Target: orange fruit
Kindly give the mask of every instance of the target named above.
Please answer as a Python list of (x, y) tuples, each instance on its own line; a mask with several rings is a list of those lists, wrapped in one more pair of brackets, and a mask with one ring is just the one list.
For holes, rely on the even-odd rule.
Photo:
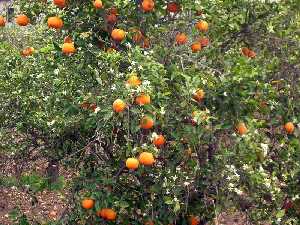
[(200, 89), (196, 90), (193, 94), (193, 99), (197, 101), (197, 102), (201, 102), (204, 98), (205, 97), (205, 93), (203, 89)]
[(97, 9), (101, 9), (103, 6), (103, 4), (101, 0), (95, 0), (93, 3), (94, 7)]
[(151, 103), (151, 99), (149, 95), (145, 94), (142, 93), (141, 95), (137, 96), (135, 100), (136, 104), (141, 105), (146, 105)]
[(292, 134), (294, 131), (295, 127), (293, 123), (291, 122), (287, 122), (284, 126), (285, 131), (289, 134)]
[(167, 11), (172, 13), (176, 13), (180, 11), (180, 5), (178, 3), (174, 2), (170, 2), (168, 3), (167, 4)]
[(0, 16), (0, 27), (4, 27), (6, 22), (4, 17), (2, 16)]
[(29, 56), (33, 54), (35, 49), (32, 47), (27, 47), (29, 48), (25, 48), (21, 53), (22, 56), (24, 57)]
[(19, 14), (16, 18), (16, 23), (21, 26), (27, 26), (30, 22), (30, 20), (26, 15), (22, 14), (20, 16)]
[(139, 159), (139, 163), (146, 166), (150, 166), (154, 164), (155, 161), (152, 153), (148, 152), (142, 152), (139, 156), (138, 161)]
[(113, 107), (112, 105), (114, 111), (118, 113), (121, 112), (123, 112), (124, 111), (126, 107), (126, 103), (120, 99), (116, 99), (113, 103)]
[(197, 30), (201, 31), (202, 32), (207, 32), (208, 30), (208, 23), (206, 21), (200, 20), (202, 21), (197, 22), (195, 26)]
[(154, 122), (153, 119), (147, 116), (144, 116), (140, 121), (140, 127), (143, 129), (150, 129), (154, 126)]
[(126, 161), (126, 167), (129, 169), (133, 170), (137, 169), (139, 165), (139, 161), (135, 158), (128, 158)]
[(196, 42), (192, 44), (191, 47), (193, 53), (195, 53), (201, 50), (201, 44), (198, 42)]
[(153, 144), (157, 147), (159, 148), (160, 147), (164, 145), (165, 143), (165, 139), (163, 135), (160, 135), (156, 136), (153, 140)]
[(187, 37), (185, 33), (180, 33), (176, 35), (175, 39), (177, 44), (180, 45), (187, 43), (188, 38)]
[(209, 38), (205, 37), (201, 37), (203, 38), (199, 38), (198, 42), (199, 41), (201, 45), (201, 47), (207, 47), (209, 44)]
[(70, 36), (66, 36), (64, 39), (64, 43), (73, 43), (73, 41), (71, 37)]
[(49, 17), (47, 22), (48, 24), (48, 26), (49, 28), (60, 29), (63, 27), (63, 22), (61, 18), (57, 17)]
[(241, 122), (239, 122), (236, 127), (236, 129), (238, 133), (238, 134), (243, 135), (247, 133), (248, 131), (247, 127), (246, 127), (245, 123)]
[(106, 219), (106, 220), (110, 221), (114, 221), (116, 219), (117, 213), (112, 209), (107, 209), (105, 213)]
[(74, 43), (64, 43), (62, 47), (62, 52), (65, 54), (70, 54), (75, 53), (76, 50), (74, 46)]
[(199, 225), (200, 223), (200, 218), (196, 216), (191, 216), (190, 219), (190, 225)]
[(139, 76), (133, 75), (131, 75), (127, 81), (127, 84), (132, 87), (136, 87), (140, 85), (141, 85), (141, 80), (137, 77)]
[(53, 0), (53, 3), (60, 8), (64, 8), (66, 4), (65, 0)]
[(89, 209), (93, 208), (94, 204), (94, 200), (89, 198), (82, 200), (81, 204), (84, 209)]
[(107, 14), (106, 17), (107, 23), (113, 24), (117, 22), (117, 18), (116, 14)]
[(123, 40), (124, 40), (124, 39), (126, 35), (124, 30), (120, 29), (114, 29), (111, 34), (111, 36), (113, 39), (114, 40), (120, 42)]
[(144, 12), (149, 12), (153, 10), (154, 9), (154, 5), (155, 5), (153, 0), (143, 0), (141, 6)]

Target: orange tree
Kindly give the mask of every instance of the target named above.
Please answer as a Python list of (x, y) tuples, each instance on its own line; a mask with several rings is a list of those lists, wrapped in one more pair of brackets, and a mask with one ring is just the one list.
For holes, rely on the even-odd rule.
[(200, 1), (163, 1), (159, 0), (107, 1), (54, 0), (50, 1), (18, 1), (19, 13), (16, 22), (23, 31), (25, 25), (40, 27), (32, 46), (19, 46), (4, 39), (1, 49), (10, 53), (1, 59), (1, 75), (1, 121), (5, 127), (16, 127), (29, 134), (36, 145), (42, 144), (45, 148), (43, 153), (53, 164), (66, 163), (81, 171), (74, 181), (74, 196), (70, 202), (72, 210), (67, 211), (59, 222), (70, 224), (185, 224), (204, 224), (212, 220), (221, 212), (231, 207), (245, 211), (254, 223), (292, 224), (299, 223), (300, 204), (299, 191), (299, 130), (297, 126), (299, 119), (299, 34), (296, 29), (299, 25), (298, 1)]

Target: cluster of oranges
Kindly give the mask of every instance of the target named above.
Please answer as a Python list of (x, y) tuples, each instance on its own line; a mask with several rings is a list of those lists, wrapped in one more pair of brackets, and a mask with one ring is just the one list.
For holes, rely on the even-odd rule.
[[(110, 221), (114, 221), (116, 219), (117, 215), (117, 213), (111, 208), (103, 208), (99, 210), (97, 210), (96, 215), (99, 217), (103, 218), (105, 220)], [(95, 201), (94, 200), (90, 198), (85, 198), (87, 199), (83, 199), (81, 203), (82, 208), (87, 209), (92, 209), (94, 207), (95, 203)]]
[[(190, 46), (193, 53), (199, 52), (202, 48), (208, 46), (209, 44), (209, 39), (206, 37), (201, 37), (194, 42), (193, 42), (191, 46)], [(188, 38), (186, 34), (184, 33), (178, 33), (175, 38), (176, 44), (179, 45), (183, 45), (187, 43), (188, 42)], [(195, 27), (198, 31), (203, 32), (207, 32), (209, 27), (207, 22), (203, 20), (201, 20), (195, 24)]]
[[(128, 158), (126, 161), (126, 167), (131, 170), (134, 170), (138, 168), (140, 164), (146, 166), (152, 166), (155, 162), (155, 160), (153, 154), (149, 152), (141, 152), (138, 158)], [(141, 93), (135, 97), (135, 103), (140, 106), (147, 105), (151, 103), (151, 96), (145, 93)], [(153, 119), (149, 116), (145, 115), (140, 120), (140, 128), (143, 129), (148, 130), (154, 127), (155, 123)], [(127, 107), (127, 105), (124, 101), (120, 99), (116, 99), (112, 104), (112, 108), (115, 113), (120, 113), (124, 111)], [(132, 88), (139, 86), (142, 82), (137, 75), (134, 74), (130, 76), (126, 82), (127, 85)], [(165, 143), (166, 141), (164, 136), (160, 134), (161, 135), (154, 135), (153, 140), (153, 144), (158, 148), (162, 147)]]

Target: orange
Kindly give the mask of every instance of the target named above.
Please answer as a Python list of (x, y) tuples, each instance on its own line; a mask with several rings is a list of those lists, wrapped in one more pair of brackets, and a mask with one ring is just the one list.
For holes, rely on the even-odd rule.
[(29, 56), (33, 54), (35, 49), (32, 47), (27, 47), (29, 48), (25, 48), (21, 53), (22, 56), (24, 57)]
[(180, 45), (185, 44), (186, 43), (188, 39), (185, 33), (180, 33), (176, 35), (175, 39), (177, 44)]
[(295, 127), (293, 123), (291, 122), (287, 122), (284, 126), (285, 131), (289, 134), (292, 134), (294, 131)]
[(30, 22), (30, 20), (26, 15), (22, 14), (20, 16), (19, 14), (16, 18), (16, 23), (21, 26), (27, 26)]
[(141, 105), (146, 105), (151, 103), (151, 99), (149, 95), (145, 94), (142, 93), (141, 95), (137, 96), (135, 100), (136, 104)]
[(0, 16), (0, 27), (4, 27), (6, 22), (4, 17), (2, 16)]
[(124, 40), (124, 39), (126, 35), (124, 30), (120, 29), (114, 29), (111, 34), (111, 36), (113, 39), (114, 40), (120, 42), (123, 40)]
[(89, 198), (82, 200), (81, 204), (84, 209), (89, 209), (93, 208), (94, 204), (94, 200)]
[(101, 0), (95, 0), (93, 3), (93, 4), (96, 9), (100, 9), (104, 6), (103, 5)]
[(195, 216), (191, 216), (190, 219), (190, 225), (199, 225), (200, 224), (200, 220), (199, 217)]
[(126, 107), (126, 103), (120, 99), (116, 99), (113, 103), (113, 107), (112, 105), (114, 111), (118, 113), (121, 112), (123, 112), (124, 111)]
[(204, 98), (205, 97), (205, 93), (203, 89), (199, 89), (193, 93), (193, 99), (197, 101), (197, 102), (201, 102)]
[(155, 161), (152, 153), (148, 152), (142, 152), (139, 156), (138, 161), (139, 159), (139, 163), (146, 166), (150, 166), (154, 164)]
[(203, 38), (199, 38), (199, 41), (201, 45), (201, 47), (207, 47), (209, 44), (209, 38), (205, 37), (201, 37)]
[(117, 18), (116, 14), (107, 14), (106, 18), (107, 22), (108, 23), (113, 24), (117, 22)]
[(164, 145), (165, 143), (165, 139), (163, 135), (159, 135), (155, 137), (153, 141), (153, 144), (157, 147), (159, 148), (160, 147)]
[(201, 50), (201, 44), (198, 42), (196, 42), (192, 44), (191, 47), (193, 53), (195, 53)]
[(53, 0), (53, 3), (57, 6), (61, 8), (64, 8), (66, 4), (65, 0)]
[(70, 36), (66, 36), (64, 39), (64, 43), (72, 43), (73, 41), (71, 37)]
[(248, 131), (247, 127), (246, 127), (245, 123), (241, 122), (239, 122), (236, 127), (236, 129), (238, 133), (238, 134), (243, 135), (247, 133)]
[(101, 217), (106, 220), (112, 221), (116, 219), (117, 213), (112, 209), (108, 208), (104, 208), (102, 209), (97, 211), (96, 214), (96, 215)]
[(74, 43), (64, 43), (62, 47), (62, 52), (65, 54), (70, 54), (75, 53), (76, 50), (74, 46)]
[(180, 5), (178, 3), (174, 2), (170, 2), (168, 3), (167, 4), (167, 11), (172, 13), (176, 13), (180, 11)]
[(153, 10), (154, 9), (154, 5), (155, 5), (153, 0), (143, 0), (141, 6), (144, 12), (149, 12)]
[(208, 23), (206, 21), (200, 20), (202, 21), (197, 22), (195, 26), (197, 30), (201, 31), (202, 32), (207, 32), (208, 30)]
[(126, 161), (126, 167), (129, 169), (133, 170), (137, 169), (139, 165), (139, 161), (135, 158), (128, 158)]
[(141, 80), (137, 77), (139, 76), (133, 75), (131, 75), (127, 81), (127, 84), (132, 87), (135, 87), (141, 85)]
[(48, 20), (48, 26), (49, 28), (60, 29), (63, 27), (63, 22), (61, 18), (57, 17), (49, 17)]
[(150, 129), (154, 126), (154, 122), (153, 119), (147, 116), (144, 116), (140, 121), (140, 127), (144, 129)]

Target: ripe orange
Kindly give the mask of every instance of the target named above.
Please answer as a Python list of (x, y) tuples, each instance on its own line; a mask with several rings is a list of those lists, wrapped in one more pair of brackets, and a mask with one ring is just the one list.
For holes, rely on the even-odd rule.
[(22, 52), (21, 50), (21, 55), (24, 57), (29, 56), (33, 54), (35, 50), (33, 47), (27, 47), (29, 48), (25, 48)]
[(132, 87), (135, 87), (141, 85), (141, 81), (138, 77), (137, 75), (131, 75), (127, 81), (127, 84)]
[(118, 113), (121, 112), (123, 112), (124, 111), (126, 107), (126, 103), (120, 99), (116, 99), (113, 103), (113, 104), (112, 106), (114, 111)]
[(126, 161), (126, 167), (129, 169), (133, 170), (137, 169), (139, 165), (139, 161), (135, 158), (128, 158)]
[(66, 36), (64, 39), (64, 43), (73, 43), (73, 41), (71, 37), (70, 36)]
[(57, 17), (49, 17), (48, 20), (48, 26), (49, 28), (60, 29), (63, 27), (63, 22), (61, 18)]
[(65, 0), (53, 0), (53, 3), (60, 8), (64, 8), (66, 4)]
[(146, 166), (150, 166), (154, 164), (155, 161), (152, 153), (148, 152), (142, 152), (139, 156), (138, 161), (139, 159), (139, 163)]
[(116, 23), (117, 22), (117, 18), (116, 14), (107, 14), (106, 17), (107, 23), (112, 24)]
[(153, 140), (153, 144), (157, 147), (159, 148), (160, 147), (164, 145), (165, 143), (165, 139), (163, 135), (160, 135), (156, 136)]
[(147, 116), (144, 116), (140, 121), (140, 127), (143, 129), (150, 129), (154, 126), (154, 122), (153, 119)]
[(185, 44), (186, 43), (188, 39), (185, 33), (180, 33), (176, 35), (175, 39), (177, 44), (180, 45)]
[(180, 5), (178, 3), (174, 2), (170, 2), (168, 3), (167, 4), (167, 11), (172, 13), (176, 13), (180, 11)]
[(191, 216), (190, 219), (190, 225), (199, 225), (200, 223), (200, 218), (196, 216)]
[(30, 20), (26, 15), (22, 14), (20, 16), (19, 14), (16, 18), (16, 23), (21, 26), (27, 26), (30, 22)]
[(124, 30), (120, 29), (114, 29), (111, 34), (111, 36), (113, 39), (114, 40), (120, 42), (123, 40), (124, 40), (124, 39), (126, 35)]
[(201, 45), (201, 47), (207, 47), (209, 44), (209, 38), (205, 37), (201, 37), (203, 38), (199, 38), (198, 42), (199, 41)]
[(193, 99), (197, 101), (197, 102), (201, 102), (204, 98), (205, 97), (205, 93), (203, 89), (199, 89), (193, 93)]
[(141, 105), (146, 105), (151, 103), (151, 99), (149, 95), (148, 94), (144, 94), (142, 93), (141, 95), (137, 96), (135, 100), (136, 104)]
[(141, 6), (144, 12), (149, 12), (153, 10), (154, 9), (154, 5), (155, 5), (153, 0), (143, 0)]
[(285, 131), (289, 134), (292, 134), (294, 131), (295, 127), (293, 123), (291, 122), (287, 122), (284, 126)]
[(197, 30), (201, 31), (202, 32), (207, 32), (208, 30), (208, 23), (206, 21), (200, 20), (202, 21), (197, 22), (195, 26)]
[(201, 44), (198, 42), (196, 42), (192, 44), (191, 47), (193, 53), (199, 52), (201, 49)]
[(94, 200), (89, 198), (82, 200), (81, 204), (84, 209), (89, 209), (93, 208), (94, 204)]
[(245, 123), (241, 122), (239, 122), (236, 127), (236, 129), (238, 133), (238, 134), (243, 135), (247, 133), (248, 131), (247, 127), (246, 127)]
[(6, 22), (4, 17), (2, 16), (0, 16), (0, 27), (4, 27)]
[(256, 53), (252, 50), (246, 47), (243, 47), (241, 50), (242, 54), (247, 57), (250, 58), (255, 58), (256, 57)]
[(101, 9), (103, 6), (103, 4), (101, 0), (95, 0), (93, 3), (94, 7), (97, 9)]
[(76, 50), (74, 46), (74, 43), (64, 43), (62, 47), (62, 52), (65, 54), (70, 54), (75, 53)]
[(112, 209), (108, 208), (104, 208), (102, 209), (97, 211), (96, 214), (96, 215), (101, 217), (106, 220), (112, 221), (116, 219), (117, 213)]

